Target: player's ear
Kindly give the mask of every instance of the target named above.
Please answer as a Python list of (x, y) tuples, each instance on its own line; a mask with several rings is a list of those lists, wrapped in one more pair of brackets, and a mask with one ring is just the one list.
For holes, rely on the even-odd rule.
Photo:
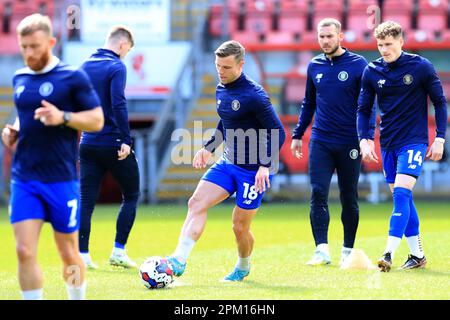
[(58, 40), (54, 37), (52, 37), (49, 39), (49, 43), (52, 48), (56, 45), (57, 41)]

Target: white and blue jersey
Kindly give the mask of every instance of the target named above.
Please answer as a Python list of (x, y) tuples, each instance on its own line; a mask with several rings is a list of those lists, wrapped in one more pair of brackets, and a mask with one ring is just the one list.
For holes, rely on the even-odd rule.
[(260, 166), (268, 167), (271, 175), (275, 174), (279, 151), (285, 139), (285, 133), (281, 122), (273, 107), (267, 94), (261, 86), (242, 73), (240, 77), (231, 83), (225, 84), (218, 83), (216, 93), (217, 111), (220, 118), (215, 134), (205, 145), (206, 149), (213, 152), (218, 145), (224, 141), (225, 145), (223, 157), (206, 172), (202, 179), (212, 182), (224, 188), (231, 195), (237, 191), (236, 204), (243, 209), (254, 209), (260, 206), (263, 194), (254, 193), (254, 185), (256, 172)]
[(371, 107), (376, 95), (381, 117), (380, 130), (380, 143), (383, 155), (383, 167), (387, 182), (392, 183), (396, 173), (408, 174), (416, 177), (420, 175), (428, 141), (428, 96), (430, 97), (435, 109), (436, 128), (436, 137), (445, 138), (447, 123), (447, 106), (441, 83), (432, 64), (426, 59), (418, 55), (402, 52), (400, 57), (395, 62), (389, 63), (385, 62), (383, 58), (379, 58), (368, 65), (363, 74), (361, 91), (358, 102), (358, 114), (357, 118), (358, 134), (360, 139), (369, 139), (369, 121), (372, 111)]
[(13, 223), (28, 219), (42, 219), (51, 222), (55, 230), (62, 232), (74, 232), (78, 227), (77, 223), (79, 190), (76, 164), (78, 156), (77, 139), (77, 131), (66, 126), (46, 126), (40, 121), (34, 119), (35, 110), (41, 106), (41, 101), (46, 100), (61, 110), (75, 112), (92, 109), (100, 105), (99, 99), (92, 86), (86, 74), (82, 71), (61, 62), (56, 57), (52, 57), (50, 64), (40, 72), (35, 72), (28, 68), (24, 68), (17, 71), (13, 78), (14, 100), (17, 110), (20, 126), (17, 148), (14, 157), (12, 167), (11, 200), (11, 222)]

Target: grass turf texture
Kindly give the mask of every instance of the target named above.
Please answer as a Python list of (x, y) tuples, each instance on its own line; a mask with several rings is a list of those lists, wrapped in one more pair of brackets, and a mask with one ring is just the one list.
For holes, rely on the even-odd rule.
[[(450, 203), (416, 202), (421, 221), (422, 240), (428, 261), (427, 270), (400, 271), (396, 269), (405, 261), (409, 250), (404, 239), (394, 259), (393, 270), (389, 273), (361, 270), (340, 270), (338, 266), (343, 238), (339, 204), (330, 204), (331, 219), (329, 233), (329, 240), (332, 262), (330, 266), (314, 267), (306, 266), (305, 262), (311, 257), (314, 248), (309, 219), (309, 208), (307, 204), (263, 204), (253, 223), (252, 230), (255, 236), (255, 245), (250, 276), (242, 283), (220, 283), (219, 280), (233, 269), (237, 254), (231, 224), (232, 205), (224, 204), (210, 210), (205, 232), (192, 251), (185, 273), (171, 289), (148, 290), (140, 283), (137, 270), (128, 270), (109, 266), (107, 262), (114, 240), (116, 218), (118, 206), (98, 206), (93, 217), (90, 251), (94, 261), (99, 264), (101, 269), (87, 272), (88, 289), (87, 299), (173, 299), (177, 300), (204, 299), (450, 299), (450, 221), (448, 216)], [(186, 212), (186, 206), (182, 205), (140, 206), (137, 217), (127, 245), (127, 253), (140, 265), (147, 257), (155, 255), (163, 256), (173, 252)], [(355, 247), (363, 249), (374, 263), (384, 250), (392, 205), (388, 203), (378, 205), (360, 204), (360, 221)], [(46, 299), (67, 299), (66, 289), (61, 276), (61, 265), (56, 249), (50, 224), (44, 224), (39, 245), (38, 259), (44, 273), (44, 293)], [(0, 221), (1, 244), (0, 249), (0, 299), (20, 299), (13, 232), (3, 206)]]

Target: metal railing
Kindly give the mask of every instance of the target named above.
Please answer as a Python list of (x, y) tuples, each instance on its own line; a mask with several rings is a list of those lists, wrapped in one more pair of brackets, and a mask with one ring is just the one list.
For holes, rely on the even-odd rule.
[(199, 98), (202, 88), (202, 77), (204, 70), (203, 51), (203, 33), (206, 23), (206, 14), (198, 22), (194, 29), (194, 35), (191, 48), (185, 63), (168, 99), (162, 108), (158, 119), (148, 138), (144, 140), (146, 145), (142, 147), (147, 153), (145, 168), (143, 188), (145, 195), (144, 201), (154, 203), (158, 200), (156, 196), (158, 185), (163, 177), (170, 163), (171, 150), (175, 146), (176, 142), (171, 140), (172, 133), (175, 129), (183, 127), (187, 118), (195, 102)]

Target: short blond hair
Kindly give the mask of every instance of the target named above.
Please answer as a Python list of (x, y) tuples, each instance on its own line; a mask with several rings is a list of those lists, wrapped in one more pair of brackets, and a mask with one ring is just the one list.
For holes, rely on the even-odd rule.
[(335, 26), (337, 33), (340, 33), (342, 29), (342, 25), (341, 24), (337, 19), (331, 18), (324, 18), (318, 23), (317, 30), (318, 30), (323, 27), (334, 26)]
[(382, 23), (375, 28), (374, 33), (375, 38), (382, 40), (384, 40), (386, 37), (391, 36), (396, 39), (402, 36), (403, 34), (401, 25), (393, 21), (387, 21)]
[(107, 38), (108, 41), (112, 39), (117, 39), (122, 37), (128, 39), (126, 40), (130, 42), (132, 48), (134, 45), (134, 38), (133, 33), (129, 27), (124, 25), (117, 25), (112, 27), (109, 31)]
[(224, 58), (229, 56), (234, 55), (237, 62), (239, 62), (244, 58), (245, 54), (245, 49), (239, 42), (234, 40), (230, 40), (223, 43), (216, 49), (215, 54), (217, 57)]
[(28, 16), (21, 20), (16, 29), (18, 35), (23, 36), (29, 35), (37, 31), (42, 31), (46, 33), (49, 37), (53, 36), (52, 24), (50, 18), (46, 16), (37, 13)]

